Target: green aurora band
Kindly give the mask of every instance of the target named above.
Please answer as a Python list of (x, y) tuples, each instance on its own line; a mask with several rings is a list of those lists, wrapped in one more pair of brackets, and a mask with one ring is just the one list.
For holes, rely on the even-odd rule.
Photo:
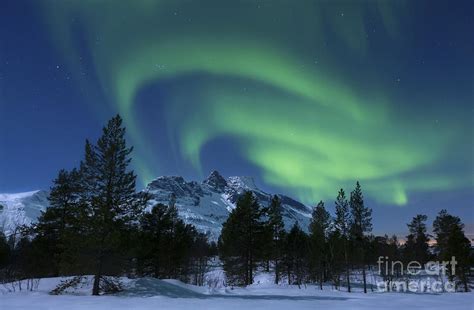
[[(267, 183), (290, 191), (306, 202), (333, 198), (339, 187), (351, 188), (357, 179), (362, 182), (369, 196), (381, 203), (407, 205), (410, 192), (457, 188), (473, 181), (468, 175), (464, 179), (430, 169), (445, 158), (445, 149), (456, 132), (449, 130), (433, 135), (430, 128), (408, 117), (402, 127), (397, 120), (405, 114), (394, 106), (394, 99), (377, 83), (377, 68), (367, 68), (367, 82), (362, 91), (332, 56), (332, 50), (326, 46), (329, 32), (337, 38), (339, 47), (346, 50), (348, 56), (363, 60), (370, 56), (371, 50), (366, 34), (367, 16), (380, 21), (389, 40), (401, 41), (401, 26), (397, 16), (408, 15), (407, 2), (373, 2), (369, 5), (362, 2), (334, 4), (302, 1), (289, 7), (289, 2), (262, 2), (242, 1), (231, 4), (221, 1), (192, 3), (188, 1), (54, 1), (42, 7), (56, 43), (67, 59), (72, 72), (79, 68), (77, 44), (74, 38), (73, 22), (80, 24), (104, 92), (125, 120), (130, 137), (138, 152), (134, 163), (144, 184), (160, 171), (151, 163), (158, 157), (148, 148), (134, 110), (135, 96), (142, 88), (162, 81), (199, 74), (198, 87), (171, 88), (165, 107), (168, 134), (184, 159), (192, 163), (196, 170), (201, 171), (200, 153), (206, 144), (220, 137), (233, 137), (244, 158), (261, 169), (262, 177)], [(328, 60), (326, 64), (319, 63), (315, 58)]]

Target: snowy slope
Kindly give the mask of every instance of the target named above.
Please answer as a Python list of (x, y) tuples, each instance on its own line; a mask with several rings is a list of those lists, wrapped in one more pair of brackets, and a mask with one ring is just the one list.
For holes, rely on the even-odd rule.
[(14, 233), (16, 227), (23, 225), (27, 225), (37, 220), (43, 210), (44, 211), (49, 205), (48, 198), (48, 191), (36, 191), (12, 194), (0, 194), (0, 231), (2, 231), (8, 236)]
[[(216, 240), (220, 234), (222, 224), (227, 218), (230, 212), (235, 208), (235, 204), (239, 196), (245, 191), (251, 191), (257, 196), (260, 203), (265, 206), (269, 204), (273, 195), (258, 189), (251, 177), (230, 177), (226, 179), (214, 170), (207, 179), (200, 183), (194, 181), (188, 182), (179, 176), (166, 176), (160, 177), (150, 183), (145, 190), (152, 195), (152, 200), (149, 207), (157, 203), (169, 204), (173, 193), (175, 198), (175, 204), (178, 210), (180, 217), (187, 223), (192, 224), (200, 231), (208, 234), (210, 240)], [(282, 202), (282, 213), (286, 228), (290, 228), (297, 220), (303, 229), (306, 229), (311, 216), (311, 210), (301, 203), (289, 197), (282, 195), (278, 195)]]

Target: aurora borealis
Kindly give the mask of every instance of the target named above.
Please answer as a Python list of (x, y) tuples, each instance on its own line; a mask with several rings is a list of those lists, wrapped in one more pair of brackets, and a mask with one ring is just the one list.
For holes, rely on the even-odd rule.
[[(237, 158), (266, 186), (296, 197), (310, 205), (322, 199), (332, 202), (339, 187), (350, 189), (356, 181), (360, 180), (369, 199), (382, 206), (404, 206), (416, 203), (419, 194), (462, 192), (472, 199), (473, 179), (473, 44), (467, 30), (473, 23), (469, 19), (469, 11), (461, 6), (445, 14), (448, 5), (424, 1), (154, 1), (90, 1), (37, 1), (29, 4), (48, 46), (68, 72), (79, 103), (86, 106), (101, 121), (117, 111), (124, 117), (131, 144), (135, 146), (134, 166), (143, 184), (160, 174), (172, 173), (171, 166), (180, 167), (180, 172), (198, 179), (216, 167), (239, 175), (238, 167), (226, 167), (226, 158)], [(213, 153), (213, 163), (207, 162), (204, 153)], [(159, 115), (155, 122), (150, 120), (152, 115)], [(219, 146), (222, 141), (231, 148)]]

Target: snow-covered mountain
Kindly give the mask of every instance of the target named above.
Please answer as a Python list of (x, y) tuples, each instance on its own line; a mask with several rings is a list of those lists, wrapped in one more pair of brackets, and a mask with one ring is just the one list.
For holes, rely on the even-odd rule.
[[(202, 183), (192, 181), (188, 182), (181, 176), (162, 176), (149, 183), (144, 191), (148, 192), (152, 198), (149, 204), (149, 210), (155, 203), (162, 203), (169, 206), (170, 198), (174, 200), (180, 216), (185, 222), (194, 225), (198, 230), (207, 234), (211, 240), (216, 241), (219, 237), (222, 226), (229, 214), (235, 207), (238, 197), (245, 191), (252, 191), (257, 197), (260, 203), (265, 206), (271, 202), (272, 194), (263, 191), (258, 188), (251, 177), (233, 177), (225, 178), (215, 170)], [(24, 193), (10, 194), (0, 194), (0, 230), (9, 235), (13, 233), (16, 227), (36, 221), (41, 213), (49, 206), (47, 191), (33, 191)], [(282, 195), (278, 195), (282, 202), (282, 213), (286, 228), (289, 229), (297, 220), (303, 229), (307, 229), (311, 216), (311, 210), (301, 203), (289, 197)]]
[[(273, 195), (258, 189), (251, 177), (230, 177), (226, 179), (222, 176), (217, 171), (213, 171), (204, 181), (200, 183), (193, 181), (188, 182), (179, 176), (165, 176), (157, 178), (148, 185), (145, 190), (152, 195), (152, 199), (150, 202), (150, 207), (156, 203), (162, 203), (168, 205), (173, 199), (181, 218), (187, 223), (192, 224), (200, 231), (208, 234), (210, 240), (217, 240), (224, 222), (227, 218), (229, 214), (235, 207), (238, 197), (245, 191), (251, 191), (255, 194), (262, 205), (267, 206), (270, 202)], [(303, 229), (307, 229), (311, 216), (311, 211), (308, 207), (297, 201), (289, 197), (282, 195), (278, 195), (282, 202), (282, 213), (287, 230), (297, 221)]]
[(43, 210), (44, 211), (49, 205), (48, 196), (49, 195), (47, 191), (38, 190), (30, 192), (11, 194), (0, 194), (0, 231), (2, 231), (8, 236), (15, 232), (15, 228), (16, 228), (22, 225), (28, 225), (37, 220)]

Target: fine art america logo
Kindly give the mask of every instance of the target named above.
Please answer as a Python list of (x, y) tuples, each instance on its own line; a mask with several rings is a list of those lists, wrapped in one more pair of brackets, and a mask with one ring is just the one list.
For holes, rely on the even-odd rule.
[(456, 292), (456, 284), (452, 279), (455, 274), (457, 262), (454, 256), (448, 261), (430, 261), (423, 265), (417, 261), (411, 261), (405, 265), (400, 261), (392, 261), (386, 256), (380, 256), (377, 261), (378, 267), (378, 273), (383, 279), (383, 281), (377, 281), (377, 291), (382, 292), (394, 291), (399, 292), (428, 293)]

